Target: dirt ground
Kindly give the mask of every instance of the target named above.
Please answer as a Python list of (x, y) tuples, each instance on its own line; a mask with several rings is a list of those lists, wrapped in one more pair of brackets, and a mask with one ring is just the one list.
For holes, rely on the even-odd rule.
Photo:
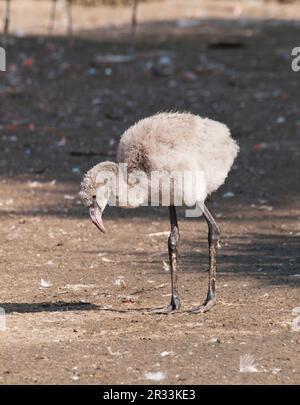
[[(299, 45), (300, 26), (296, 19), (283, 21), (282, 6), (272, 5), (273, 21), (266, 17), (266, 12), (248, 13), (227, 7), (228, 2), (221, 2), (217, 18), (195, 7), (196, 19), (191, 20), (183, 13), (181, 18), (175, 0), (163, 9), (170, 18), (166, 23), (144, 17), (138, 33), (137, 60), (129, 63), (101, 63), (101, 55), (126, 53), (128, 49), (128, 27), (119, 13), (120, 25), (109, 29), (78, 30), (73, 40), (60, 36), (11, 35), (6, 42), (8, 71), (0, 74), (0, 216), (0, 260), (1, 266), (0, 305), (7, 317), (0, 316), (0, 384), (243, 384), (300, 384), (300, 330), (296, 308), (300, 306), (300, 237), (299, 178), (300, 137), (299, 94), (300, 74), (291, 70), (291, 49)], [(240, 145), (241, 152), (226, 183), (208, 202), (222, 230), (222, 248), (218, 253), (217, 306), (206, 314), (190, 315), (185, 311), (204, 300), (207, 286), (207, 228), (202, 218), (185, 218), (182, 210), (179, 216), (181, 234), (179, 283), (183, 306), (181, 312), (170, 316), (147, 314), (145, 310), (168, 303), (170, 296), (170, 277), (167, 266), (167, 236), (169, 225), (166, 210), (151, 208), (128, 210), (108, 208), (103, 215), (108, 234), (102, 236), (91, 223), (77, 196), (82, 174), (96, 162), (114, 159), (118, 140), (123, 131), (138, 119), (163, 110), (186, 110), (226, 122)], [(240, 372), (240, 359), (248, 368), (248, 372)], [(169, 62), (166, 70), (162, 63), (161, 56)], [(83, 16), (75, 13), (77, 25)]]

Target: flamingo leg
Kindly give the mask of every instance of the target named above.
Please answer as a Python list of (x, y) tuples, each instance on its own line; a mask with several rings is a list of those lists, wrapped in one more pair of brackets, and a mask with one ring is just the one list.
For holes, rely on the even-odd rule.
[(203, 211), (204, 217), (208, 225), (208, 234), (209, 256), (209, 277), (207, 298), (203, 304), (194, 308), (189, 311), (192, 313), (203, 313), (209, 310), (215, 305), (216, 301), (216, 294), (215, 290), (216, 280), (216, 263), (217, 249), (220, 237), (220, 230), (208, 208), (204, 204), (204, 209)]
[(179, 241), (179, 231), (175, 206), (171, 205), (169, 208), (170, 220), (171, 228), (171, 232), (168, 239), (168, 247), (170, 264), (171, 276), (171, 301), (170, 305), (165, 308), (159, 308), (150, 310), (151, 313), (166, 314), (180, 309), (180, 300), (178, 292), (177, 273), (177, 262), (178, 264), (177, 255), (177, 245)]
[(180, 307), (180, 300), (178, 292), (178, 282), (177, 271), (178, 261), (177, 246), (180, 237), (175, 206), (171, 205), (169, 208), (171, 228), (171, 232), (168, 241), (168, 247), (170, 264), (171, 272), (171, 293), (172, 291), (171, 304), (172, 310), (179, 309)]

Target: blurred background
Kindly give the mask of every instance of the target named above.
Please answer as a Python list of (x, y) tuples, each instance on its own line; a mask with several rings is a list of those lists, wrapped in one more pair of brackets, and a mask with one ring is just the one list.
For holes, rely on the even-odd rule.
[[(291, 142), (291, 135), (299, 130), (298, 109), (292, 101), (297, 92), (298, 75), (291, 71), (291, 50), (296, 47), (299, 25), (300, 1), (228, 0), (163, 0), (157, 1), (115, 0), (0, 0), (0, 18), (4, 24), (0, 39), (7, 54), (7, 72), (1, 74), (0, 92), (3, 141), (8, 152), (12, 147), (16, 160), (7, 162), (4, 153), (2, 167), (4, 173), (13, 175), (39, 172), (45, 177), (60, 177), (64, 180), (76, 180), (90, 163), (86, 157), (80, 158), (80, 153), (92, 153), (91, 160), (114, 155), (118, 138), (125, 128), (141, 117), (163, 110), (187, 110), (227, 122), (236, 137), (245, 142), (266, 144), (268, 133), (274, 142)], [(288, 125), (292, 134), (282, 139), (282, 129)], [(57, 172), (57, 160), (60, 156), (63, 169)], [(17, 139), (13, 144), (9, 139)]]

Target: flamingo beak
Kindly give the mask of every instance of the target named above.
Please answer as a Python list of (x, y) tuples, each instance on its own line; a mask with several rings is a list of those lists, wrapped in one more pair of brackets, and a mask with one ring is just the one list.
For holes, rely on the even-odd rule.
[(89, 211), (90, 217), (92, 221), (97, 227), (101, 232), (106, 233), (106, 230), (103, 224), (102, 217), (102, 210), (98, 204), (95, 198), (94, 199), (92, 204), (89, 208)]

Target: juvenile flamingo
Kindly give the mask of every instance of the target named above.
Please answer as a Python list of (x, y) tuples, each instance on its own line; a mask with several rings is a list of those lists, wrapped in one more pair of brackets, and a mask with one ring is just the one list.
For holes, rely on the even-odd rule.
[[(212, 215), (204, 203), (206, 197), (220, 187), (224, 182), (239, 151), (237, 143), (232, 139), (229, 129), (222, 123), (188, 113), (160, 113), (141, 120), (127, 130), (121, 137), (117, 154), (117, 162), (101, 162), (89, 170), (82, 181), (80, 195), (83, 204), (89, 208), (91, 220), (101, 231), (105, 232), (102, 219), (103, 210), (109, 201), (113, 201), (117, 205), (133, 208), (151, 202), (149, 190), (152, 173), (160, 173), (162, 178), (169, 174), (171, 179), (170, 197), (168, 206), (169, 210), (171, 229), (168, 242), (171, 276), (171, 303), (165, 308), (155, 309), (151, 312), (162, 313), (169, 313), (180, 309), (180, 301), (177, 285), (177, 247), (179, 240), (179, 231), (175, 205), (181, 205), (175, 202), (175, 183), (172, 173), (202, 173), (201, 181), (193, 181), (188, 182), (186, 205), (190, 206), (194, 204), (200, 208), (208, 225), (209, 267), (209, 277), (207, 297), (203, 304), (189, 310), (194, 313), (208, 311), (216, 302), (215, 286), (216, 282), (216, 251), (220, 236), (220, 231)], [(124, 204), (124, 197), (116, 185), (120, 179), (124, 181), (126, 188), (126, 196)], [(160, 182), (158, 205), (163, 206), (162, 187)], [(137, 182), (133, 175), (137, 173), (143, 174)], [(127, 173), (123, 168), (125, 163)]]

